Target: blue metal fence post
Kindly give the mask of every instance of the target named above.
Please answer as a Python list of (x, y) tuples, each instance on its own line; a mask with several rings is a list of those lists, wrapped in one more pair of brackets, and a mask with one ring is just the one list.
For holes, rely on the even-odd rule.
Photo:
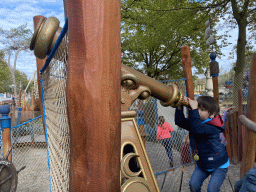
[[(9, 116), (10, 110), (10, 106), (8, 105), (2, 105), (4, 106), (0, 106), (0, 112), (2, 115), (1, 119), (0, 117), (1, 122), (2, 140), (2, 147), (3, 155), (1, 156), (5, 157), (7, 155), (8, 151), (11, 146), (11, 136), (10, 132), (11, 126), (11, 118)], [(9, 161), (11, 161), (11, 155), (9, 155), (8, 158)]]

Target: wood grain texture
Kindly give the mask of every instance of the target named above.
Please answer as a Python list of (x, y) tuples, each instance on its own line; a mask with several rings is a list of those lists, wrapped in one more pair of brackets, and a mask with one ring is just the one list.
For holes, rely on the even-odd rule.
[(70, 191), (85, 191), (89, 192), (102, 191), (120, 191), (120, 165), (121, 121), (120, 88), (121, 82), (120, 76), (121, 68), (120, 21), (120, 1), (114, 0), (102, 0), (86, 1), (80, 0), (76, 1), (68, 0), (69, 32), (69, 59), (67, 79), (67, 97), (68, 115), (70, 130), (70, 148)]
[[(243, 143), (243, 152), (241, 168), (240, 173), (240, 177), (243, 178), (248, 170), (254, 167), (255, 160), (256, 142), (256, 135), (253, 131), (246, 129), (245, 130), (244, 137), (245, 139)], [(256, 95), (256, 76), (254, 75), (250, 75), (249, 86), (248, 97), (247, 106), (247, 110), (246, 114), (247, 118), (254, 122), (256, 122), (256, 110), (255, 112), (256, 106), (256, 99), (255, 101)], [(254, 53), (252, 59), (252, 66), (251, 64), (250, 74), (254, 74), (256, 70), (256, 53)]]
[(184, 76), (186, 79), (186, 86), (187, 96), (191, 99), (193, 100), (194, 98), (194, 92), (193, 83), (191, 67), (191, 59), (190, 55), (189, 46), (185, 46), (181, 48), (181, 55), (183, 70)]

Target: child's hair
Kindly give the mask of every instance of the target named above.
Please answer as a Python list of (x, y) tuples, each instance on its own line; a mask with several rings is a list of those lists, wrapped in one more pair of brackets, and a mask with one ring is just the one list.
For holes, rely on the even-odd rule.
[(164, 117), (163, 116), (159, 116), (158, 120), (158, 124), (161, 125), (163, 125), (165, 121)]
[(204, 109), (209, 112), (210, 115), (214, 115), (215, 116), (219, 114), (220, 110), (219, 105), (213, 97), (209, 96), (201, 96), (197, 98), (198, 106), (199, 108)]

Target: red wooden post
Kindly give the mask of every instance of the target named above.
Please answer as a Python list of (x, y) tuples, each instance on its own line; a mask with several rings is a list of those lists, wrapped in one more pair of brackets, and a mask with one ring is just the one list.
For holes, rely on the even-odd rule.
[(182, 64), (183, 68), (184, 76), (186, 79), (186, 86), (187, 96), (191, 99), (193, 100), (194, 98), (194, 91), (193, 84), (192, 73), (191, 68), (192, 68), (191, 64), (191, 60), (190, 55), (189, 46), (186, 46), (181, 48), (181, 52)]
[(214, 98), (217, 102), (218, 104), (219, 102), (219, 96), (218, 81), (218, 77), (212, 77), (213, 85), (213, 90)]
[[(245, 130), (245, 139), (243, 145), (243, 153), (241, 166), (240, 171), (240, 178), (243, 178), (248, 170), (254, 167), (255, 160), (256, 140), (256, 134), (251, 131), (252, 130), (246, 129)], [(247, 112), (246, 114), (248, 118), (249, 119), (254, 122), (256, 122), (256, 110), (255, 112), (256, 106), (256, 99), (255, 101), (256, 95), (256, 76), (252, 74), (255, 73), (256, 69), (256, 53), (254, 53), (252, 59), (252, 63), (250, 71), (249, 89), (247, 105)]]
[(230, 128), (230, 114), (228, 114), (229, 118), (228, 116), (228, 120), (225, 124), (225, 129), (224, 134), (227, 141), (227, 145), (226, 147), (228, 155), (231, 160), (232, 157), (232, 149), (231, 145), (232, 146), (231, 142), (231, 138), (229, 137), (231, 137)]
[(78, 0), (76, 1), (68, 0), (69, 32), (69, 58), (67, 78), (67, 109), (70, 132), (70, 191), (88, 191), (86, 192), (120, 191), (120, 167), (121, 123), (121, 55), (120, 30), (120, 1), (116, 0), (98, 0), (90, 1)]

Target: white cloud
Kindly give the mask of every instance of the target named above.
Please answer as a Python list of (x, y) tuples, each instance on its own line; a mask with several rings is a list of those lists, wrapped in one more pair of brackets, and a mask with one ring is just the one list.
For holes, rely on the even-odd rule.
[[(33, 0), (0, 0), (0, 27), (6, 30), (13, 28), (15, 28), (19, 26), (27, 23), (27, 27), (33, 31), (34, 31), (33, 17), (37, 15), (42, 15), (46, 17), (55, 16), (60, 20), (60, 26), (63, 27), (64, 23), (64, 13), (63, 0), (39, 0), (41, 1)], [(33, 74), (36, 69), (36, 59), (32, 51), (26, 52), (22, 51), (19, 55), (17, 60), (17, 64), (16, 68), (21, 71), (26, 73), (29, 78)], [(14, 60), (14, 56), (12, 56), (11, 61), (12, 65)], [(0, 48), (3, 48), (3, 45), (0, 44)]]

